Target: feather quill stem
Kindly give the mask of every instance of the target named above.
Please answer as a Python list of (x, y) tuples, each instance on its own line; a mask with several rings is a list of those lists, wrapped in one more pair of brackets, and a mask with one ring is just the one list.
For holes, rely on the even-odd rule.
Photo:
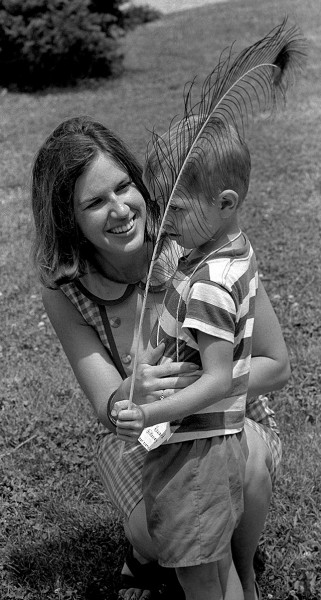
[[(191, 91), (194, 85), (193, 81), (184, 97), (184, 116), (179, 122), (170, 127), (169, 131), (163, 137), (153, 132), (152, 141), (158, 157), (163, 159), (171, 171), (172, 179), (166, 186), (169, 197), (164, 199), (165, 208), (153, 251), (147, 276), (139, 323), (129, 400), (129, 406), (131, 406), (138, 363), (139, 346), (151, 277), (159, 251), (159, 247), (163, 232), (163, 227), (173, 197), (180, 183), (189, 159), (197, 146), (197, 143), (207, 130), (214, 117), (239, 129), (239, 122), (244, 134), (244, 122), (248, 123), (248, 113), (254, 118), (256, 104), (260, 111), (262, 94), (265, 106), (272, 112), (276, 104), (276, 95), (278, 91), (285, 97), (285, 75), (296, 67), (301, 68), (300, 59), (305, 56), (305, 42), (297, 28), (293, 27), (286, 32), (286, 18), (282, 23), (263, 38), (239, 54), (231, 64), (232, 48), (226, 60), (221, 60), (204, 82), (202, 87), (201, 100), (193, 105)], [(179, 150), (175, 158), (169, 140), (167, 144), (165, 137), (170, 138), (170, 132), (176, 127), (181, 132), (179, 125), (190, 121), (193, 117), (197, 117), (188, 130), (188, 134), (192, 141), (187, 153), (183, 153), (180, 161)], [(158, 184), (159, 191), (163, 188), (155, 176), (154, 192)], [(166, 171), (160, 169), (163, 177)], [(213, 84), (211, 80), (216, 76)]]

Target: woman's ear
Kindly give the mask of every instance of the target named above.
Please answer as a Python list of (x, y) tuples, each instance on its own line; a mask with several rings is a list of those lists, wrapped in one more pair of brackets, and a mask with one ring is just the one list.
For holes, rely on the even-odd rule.
[(233, 212), (237, 209), (239, 202), (239, 197), (238, 193), (233, 190), (227, 189), (220, 193), (218, 198), (218, 202), (221, 213), (222, 219), (230, 217)]

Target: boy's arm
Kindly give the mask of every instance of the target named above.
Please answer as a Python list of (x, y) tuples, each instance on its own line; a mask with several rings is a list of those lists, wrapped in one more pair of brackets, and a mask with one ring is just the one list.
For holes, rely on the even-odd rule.
[(143, 428), (163, 422), (178, 420), (199, 411), (229, 395), (232, 385), (233, 353), (233, 343), (199, 332), (197, 341), (201, 357), (203, 372), (201, 376), (195, 383), (160, 401), (138, 407), (134, 406), (132, 410), (121, 410), (124, 405), (115, 403), (115, 412), (111, 413), (115, 418), (119, 410), (117, 425), (118, 436), (128, 440), (131, 435), (138, 436)]
[(287, 382), (290, 376), (290, 365), (287, 350), (280, 326), (279, 322), (268, 297), (261, 281), (260, 280), (255, 303), (255, 316), (252, 343), (252, 356), (249, 381), (248, 397), (252, 397), (282, 388)]

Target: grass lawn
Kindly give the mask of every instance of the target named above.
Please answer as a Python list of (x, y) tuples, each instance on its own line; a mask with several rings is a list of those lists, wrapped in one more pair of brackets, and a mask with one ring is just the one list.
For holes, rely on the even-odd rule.
[(288, 345), (292, 366), (292, 377), (287, 387), (270, 399), (278, 415), (284, 446), (283, 470), (276, 489), (261, 545), (265, 558), (265, 569), (259, 576), (264, 599), (293, 600), (318, 600), (321, 592), (321, 477), (320, 422), (321, 340), (320, 205), (321, 177), (319, 142), (321, 135), (321, 28), (319, 0), (239, 0), (167, 16), (131, 33), (126, 40), (126, 71), (120, 79), (38, 94), (15, 94), (0, 90), (0, 138), (1, 160), (0, 189), (0, 312), (2, 336), (0, 350), (1, 391), (0, 396), (0, 475), (2, 500), (0, 519), (0, 600), (115, 600), (117, 576), (125, 547), (121, 524), (108, 503), (94, 467), (95, 437), (99, 427), (70, 370), (42, 307), (39, 287), (28, 256), (32, 231), (28, 189), (33, 155), (50, 131), (64, 118), (81, 113), (91, 114), (120, 134), (143, 159), (146, 143), (154, 124), (160, 132), (182, 108), (182, 86), (198, 73), (201, 81), (217, 61), (220, 51), (235, 40), (237, 50), (255, 41), (281, 21), (285, 13), (302, 27), (310, 45), (307, 65), (300, 80), (290, 94), (286, 111), (273, 122), (257, 122), (249, 138), (253, 166), (250, 193), (242, 213), (243, 223), (258, 254), (261, 275), (281, 323)]

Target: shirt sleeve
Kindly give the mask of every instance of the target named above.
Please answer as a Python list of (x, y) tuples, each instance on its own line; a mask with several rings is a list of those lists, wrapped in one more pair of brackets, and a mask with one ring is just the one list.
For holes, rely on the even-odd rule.
[(186, 314), (182, 327), (190, 330), (193, 336), (196, 337), (196, 332), (200, 331), (207, 334), (233, 343), (235, 334), (236, 318), (237, 307), (231, 292), (222, 286), (212, 281), (199, 281), (192, 284), (187, 301)]

